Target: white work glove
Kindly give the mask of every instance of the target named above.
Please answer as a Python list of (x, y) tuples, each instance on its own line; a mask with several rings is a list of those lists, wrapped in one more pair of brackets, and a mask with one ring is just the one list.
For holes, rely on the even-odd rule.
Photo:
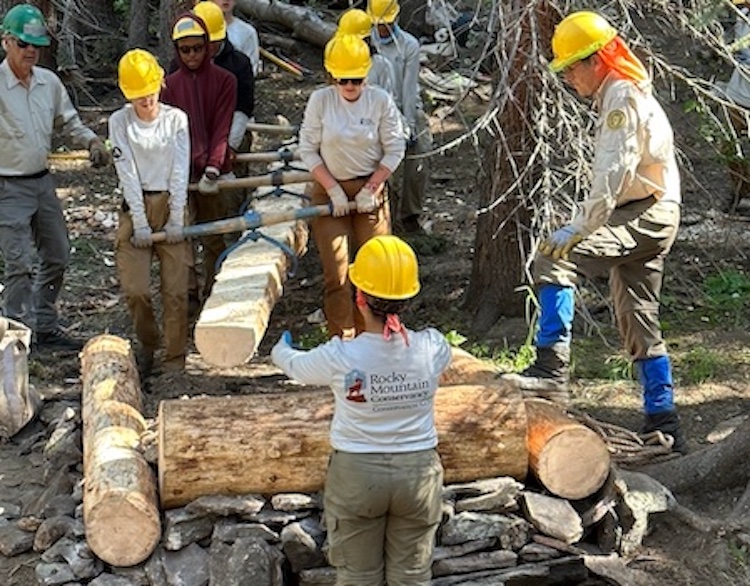
[(572, 226), (568, 225), (557, 230), (542, 242), (539, 249), (542, 254), (546, 256), (550, 256), (556, 260), (562, 259), (567, 261), (570, 251), (584, 239)]
[(366, 185), (360, 189), (360, 190), (355, 197), (355, 201), (357, 205), (357, 213), (372, 213), (377, 207), (377, 197), (376, 192)]
[(205, 170), (199, 182), (198, 187), (200, 193), (212, 195), (220, 192), (219, 186), (218, 186), (219, 170), (214, 167), (208, 166)]
[(347, 195), (341, 186), (337, 182), (334, 186), (326, 190), (332, 205), (332, 216), (339, 217), (349, 214), (349, 203)]
[(147, 248), (151, 246), (153, 242), (152, 239), (152, 229), (148, 226), (143, 227), (134, 229), (131, 239), (132, 244), (137, 248)]
[(172, 244), (181, 242), (184, 240), (184, 236), (183, 232), (184, 224), (180, 217), (176, 217), (174, 218), (170, 216), (170, 218), (163, 228), (166, 234), (166, 242)]

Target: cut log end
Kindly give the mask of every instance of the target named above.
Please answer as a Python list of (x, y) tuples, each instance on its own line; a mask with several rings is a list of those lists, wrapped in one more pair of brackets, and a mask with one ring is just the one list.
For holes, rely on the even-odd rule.
[[(161, 537), (161, 525), (159, 519), (159, 511), (150, 500), (130, 491), (124, 491), (120, 494), (111, 494), (97, 502), (95, 506), (85, 512), (86, 539), (93, 553), (105, 562), (118, 567), (130, 567), (145, 561), (155, 549)], [(106, 527), (112, 529), (107, 531), (88, 531), (92, 527)]]
[(597, 491), (604, 483), (610, 470), (610, 456), (605, 444), (597, 434), (588, 428), (582, 426), (574, 429), (567, 429), (549, 439), (538, 456), (537, 475), (540, 481), (551, 493), (564, 498), (576, 500), (589, 496)]
[[(245, 327), (207, 324), (199, 323), (195, 326), (194, 337), (195, 344), (203, 359), (212, 365), (222, 368), (236, 367), (248, 361), (255, 353), (265, 330), (259, 326), (253, 327), (249, 325)], [(227, 344), (226, 340), (231, 340), (232, 344)]]

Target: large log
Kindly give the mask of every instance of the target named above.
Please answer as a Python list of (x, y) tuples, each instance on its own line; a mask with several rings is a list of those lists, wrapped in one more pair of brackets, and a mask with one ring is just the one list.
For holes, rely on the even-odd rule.
[(88, 341), (81, 355), (84, 471), (83, 515), (87, 542), (94, 553), (108, 564), (122, 568), (139, 564), (149, 557), (157, 545), (161, 536), (161, 527), (154, 473), (138, 450), (141, 435), (147, 426), (141, 414), (142, 400), (137, 370), (132, 355), (129, 342), (115, 336), (102, 335)]
[(292, 5), (282, 2), (275, 2), (268, 0), (237, 0), (236, 6), (241, 13), (255, 21), (280, 24), (292, 31), (292, 36), (306, 41), (322, 49), (335, 32), (336, 24), (323, 21), (313, 10), (305, 7)]
[(570, 417), (558, 406), (548, 401), (537, 399), (525, 400), (528, 424), (527, 443), (530, 470), (543, 486), (553, 494), (564, 498), (576, 500), (589, 496), (598, 490), (604, 484), (610, 469), (610, 456), (605, 443), (594, 431)]
[[(181, 506), (202, 495), (221, 493), (225, 494), (303, 492), (313, 492), (322, 489), (330, 450), (329, 430), (333, 409), (333, 399), (328, 389), (218, 398), (199, 398), (163, 401), (159, 410), (159, 479), (161, 502), (165, 508)], [(525, 408), (520, 393), (506, 383), (493, 386), (475, 385), (440, 387), (436, 396), (436, 424), (439, 436), (439, 450), (445, 470), (445, 482), (461, 482), (506, 475), (523, 480), (527, 471)]]
[[(210, 296), (205, 303), (194, 331), (194, 342), (204, 361), (219, 367), (234, 367), (245, 363), (254, 355), (265, 333), (273, 307), (281, 296), (291, 261), (281, 248), (264, 239), (255, 241), (249, 240), (230, 252), (218, 271)], [(262, 228), (263, 234), (285, 245), (296, 254), (301, 254), (307, 249), (308, 231), (306, 223), (302, 221), (282, 223)], [(261, 214), (275, 214), (303, 206), (301, 198), (290, 195), (261, 197), (270, 190), (259, 190), (253, 203), (253, 209)], [(307, 184), (287, 185), (288, 190), (303, 194)]]

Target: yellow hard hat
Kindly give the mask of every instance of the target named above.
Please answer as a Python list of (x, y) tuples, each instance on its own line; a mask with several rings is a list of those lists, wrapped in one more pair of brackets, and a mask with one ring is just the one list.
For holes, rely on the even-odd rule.
[(556, 27), (551, 41), (554, 58), (550, 65), (551, 72), (559, 72), (573, 64), (594, 54), (617, 36), (617, 31), (599, 14), (587, 11), (580, 11), (569, 15), (560, 22)]
[(189, 16), (180, 17), (175, 24), (172, 31), (172, 40), (175, 41), (189, 37), (206, 37), (206, 32), (200, 24), (193, 18)]
[(366, 38), (370, 33), (372, 26), (372, 22), (370, 17), (365, 11), (358, 9), (351, 9), (344, 12), (341, 16), (338, 22), (338, 27), (336, 33), (338, 36), (349, 34), (357, 36), (361, 38)]
[(401, 300), (413, 298), (421, 290), (418, 275), (418, 264), (415, 252), (408, 243), (396, 236), (388, 235), (374, 237), (367, 241), (358, 251), (354, 261), (349, 268), (349, 277), (351, 282), (364, 293), (376, 298), (390, 300)]
[(209, 32), (209, 37), (211, 42), (223, 41), (226, 37), (227, 26), (222, 10), (217, 4), (212, 1), (202, 1), (195, 4), (193, 12), (203, 20), (207, 27)]
[(373, 24), (392, 24), (396, 19), (400, 11), (400, 6), (396, 0), (369, 0), (367, 8), (367, 12), (370, 17)]
[(125, 53), (119, 61), (118, 70), (118, 84), (123, 94), (127, 100), (133, 100), (145, 97), (159, 92), (164, 78), (164, 72), (153, 55), (147, 51), (140, 49), (133, 49)]
[(371, 67), (371, 59), (369, 47), (362, 39), (354, 35), (333, 36), (324, 49), (324, 67), (334, 79), (365, 79)]

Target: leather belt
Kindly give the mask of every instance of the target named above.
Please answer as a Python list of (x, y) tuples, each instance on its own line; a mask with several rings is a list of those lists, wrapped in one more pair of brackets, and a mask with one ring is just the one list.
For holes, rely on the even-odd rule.
[(16, 180), (35, 179), (39, 179), (44, 177), (49, 174), (48, 168), (43, 170), (36, 173), (25, 175), (0, 175), (0, 178), (8, 180)]

